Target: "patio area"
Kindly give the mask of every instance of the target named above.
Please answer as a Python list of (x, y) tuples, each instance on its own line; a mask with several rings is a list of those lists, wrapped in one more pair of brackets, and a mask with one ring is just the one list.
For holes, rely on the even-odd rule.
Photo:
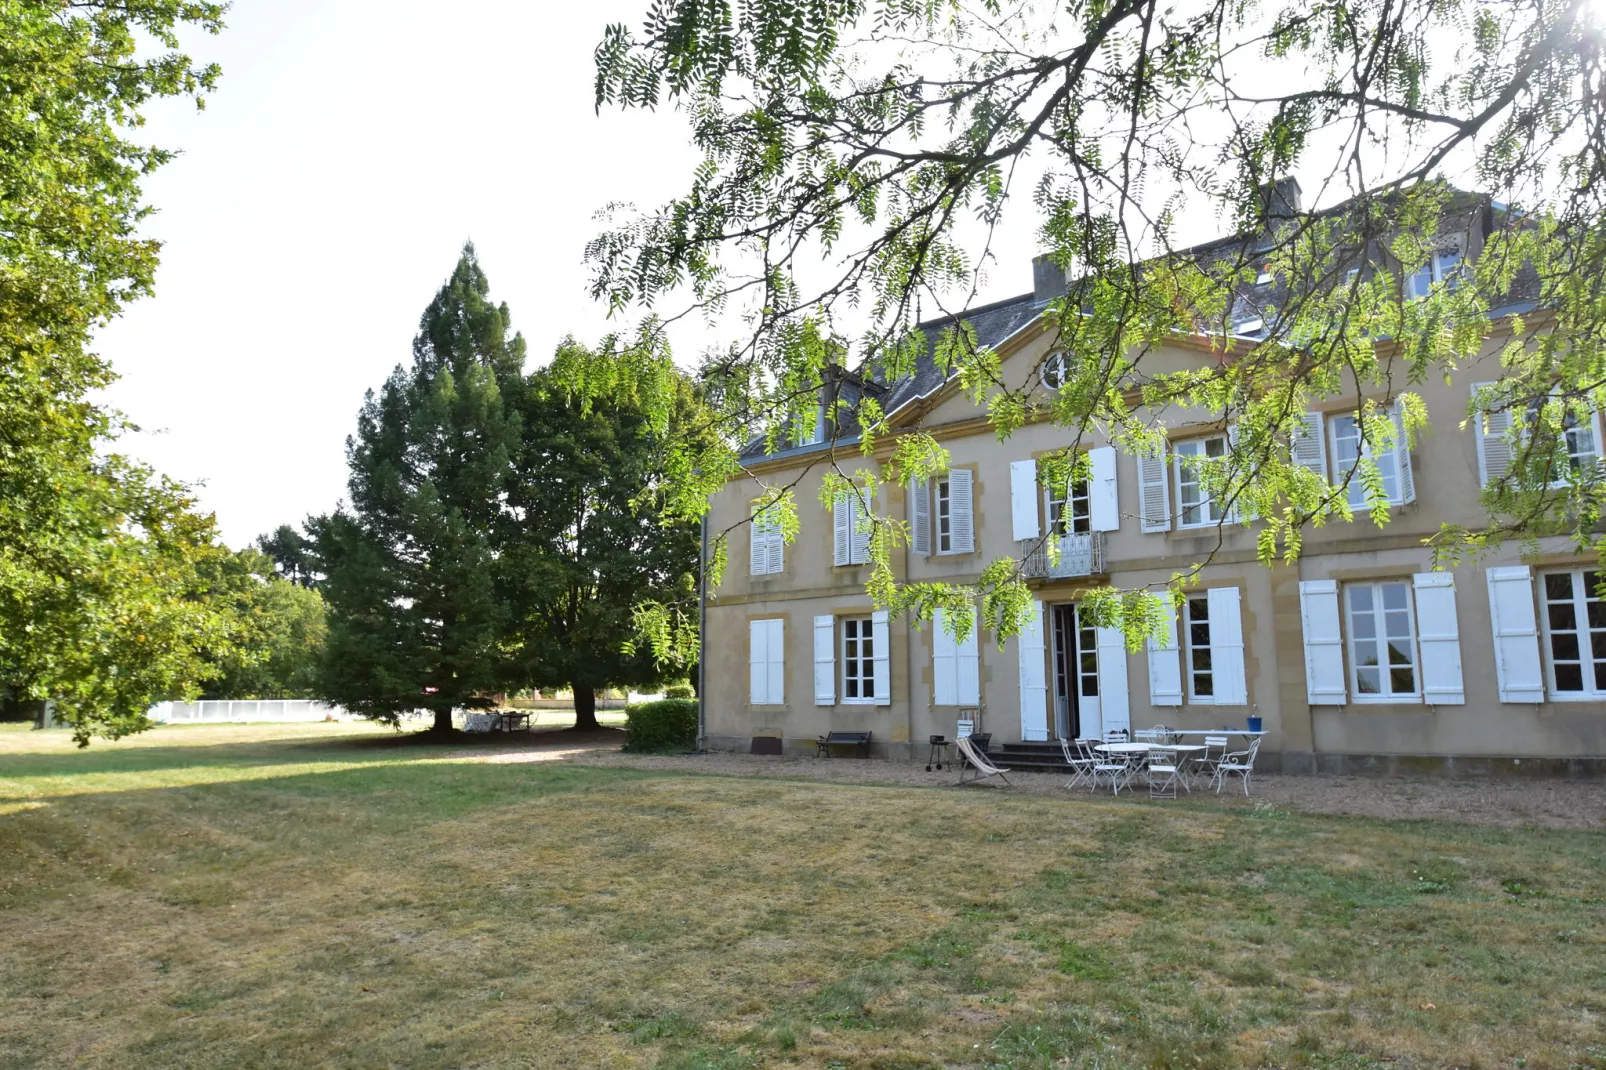
[[(1150, 800), (1141, 784), (1135, 794), (1123, 790), (1117, 800), (1134, 806), (1250, 808), (1269, 807), (1309, 813), (1354, 815), (1394, 820), (1437, 820), (1506, 828), (1530, 827), (1585, 830), (1606, 829), (1606, 780), (1394, 778), (1256, 773), (1248, 799), (1232, 785), (1220, 794), (1198, 788), (1176, 800)], [(950, 791), (1009, 791), (1107, 803), (1112, 799), (1109, 790), (1090, 794), (1085, 788), (1066, 791), (1067, 773), (1010, 771), (1011, 787), (957, 787), (958, 769), (926, 772), (922, 762), (826, 759), (745, 755), (725, 752), (666, 756), (632, 755), (610, 750), (590, 750), (565, 756), (562, 760), (576, 764), (745, 777), (769, 777), (845, 783), (932, 787)], [(518, 761), (517, 752), (486, 760)]]

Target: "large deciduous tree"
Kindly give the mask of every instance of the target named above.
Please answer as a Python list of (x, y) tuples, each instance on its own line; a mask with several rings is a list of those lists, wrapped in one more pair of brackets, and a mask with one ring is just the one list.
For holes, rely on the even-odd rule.
[(398, 367), (377, 395), (370, 392), (348, 445), (350, 506), (310, 522), (330, 615), (323, 689), (329, 699), (372, 719), (391, 724), (412, 710), (432, 710), (435, 731), (451, 731), (452, 709), (485, 707), (502, 679), (502, 645), (508, 614), (497, 584), (494, 540), (508, 467), (519, 440), (518, 418), (503, 401), (502, 385), (521, 376), (525, 347), (522, 336), (509, 334), (509, 310), (490, 301), (486, 277), (468, 245), (450, 278), (423, 313), (410, 367)]
[(210, 670), (203, 652), (227, 643), (231, 626), (205, 597), (207, 582), (196, 568), (219, 548), (210, 518), (197, 515), (187, 490), (110, 451), (122, 419), (93, 403), (92, 392), (114, 378), (108, 363), (91, 349), (92, 333), (151, 289), (160, 243), (138, 232), (146, 213), (140, 182), (174, 154), (134, 139), (144, 106), (155, 99), (190, 96), (200, 105), (219, 77), (217, 67), (197, 65), (179, 50), (178, 33), (189, 28), (217, 33), (225, 5), (204, 0), (88, 0), (67, 4), (49, 0), (21, 0), (0, 5), (0, 370), (0, 688), (11, 702), (56, 700), (55, 716), (71, 723), (81, 744), (96, 734), (118, 736), (148, 726), (144, 711), (154, 699), (192, 694)]
[[(514, 614), (512, 679), (520, 686), (569, 687), (574, 694), (577, 728), (595, 728), (596, 691), (605, 686), (652, 686), (683, 665), (695, 647), (696, 580), (701, 532), (695, 516), (668, 507), (685, 453), (674, 446), (703, 419), (687, 379), (675, 370), (666, 349), (643, 346), (621, 351), (611, 342), (595, 353), (570, 340), (561, 346), (551, 366), (531, 374), (518, 393), (522, 435), (509, 478), (502, 566)], [(637, 402), (635, 390), (646, 379), (672, 400), (660, 418)], [(570, 376), (581, 369), (608, 377), (583, 394)], [(643, 614), (656, 622), (657, 645), (634, 641)]]
[(214, 582), (208, 597), (222, 602), (238, 626), (239, 642), (216, 659), (218, 675), (204, 687), (203, 697), (210, 699), (321, 698), (321, 672), (327, 628), (327, 610), (319, 591), (288, 580), (277, 572), (273, 559), (256, 549), (246, 549), (219, 558), (208, 571)]
[[(595, 292), (616, 310), (662, 304), (677, 292), (702, 309), (746, 309), (751, 325), (712, 366), (723, 434), (678, 491), (697, 499), (724, 479), (751, 423), (776, 441), (803, 400), (817, 395), (835, 351), (827, 340), (856, 322), (868, 371), (902, 376), (931, 342), (916, 326), (922, 309), (964, 318), (984, 280), (999, 227), (1033, 225), (1045, 252), (1069, 273), (1068, 293), (1046, 309), (1068, 358), (1048, 399), (1037, 375), (1004, 374), (998, 356), (961, 325), (944, 332), (935, 350), (1006, 437), (1029, 420), (1054, 420), (1074, 443), (1094, 431), (1138, 455), (1163, 450), (1165, 428), (1150, 417), (1168, 404), (1210, 411), (1238, 429), (1228, 456), (1201, 466), (1201, 479), (1230, 515), (1258, 518), (1262, 558), (1297, 557), (1305, 525), (1350, 515), (1346, 489), (1312, 477), (1290, 455), (1303, 413), (1317, 400), (1382, 390), (1400, 397), (1408, 436), (1426, 430), (1414, 383), (1453, 371), (1485, 346), (1501, 316), (1503, 383), (1476, 403), (1509, 413), (1516, 461), (1486, 493), (1487, 525), (1442, 531), (1434, 544), (1444, 560), (1519, 534), (1568, 533), (1582, 551), (1606, 552), (1599, 525), (1606, 491), (1598, 466), (1556, 478), (1565, 429), (1606, 404), (1606, 63), (1599, 6), (1580, 0), (1339, 0), (1318, 4), (1225, 0), (915, 0), (756, 1), (738, 6), (665, 0), (640, 30), (611, 26), (597, 52), (596, 104), (683, 109), (703, 158), (685, 195), (644, 215), (621, 212), (590, 248)], [(821, 498), (941, 470), (947, 455), (928, 434), (901, 431), (886, 464), (857, 464), (835, 450)], [(924, 615), (940, 604), (961, 614), (976, 590), (894, 583), (888, 554), (907, 536), (898, 518), (873, 516), (871, 590), (879, 603)], [(1487, 212), (1488, 241), (1477, 264), (1410, 294), (1402, 283), (1431, 265), (1439, 240), (1471, 212)], [(986, 615), (1002, 636), (1013, 631), (1027, 598), (1014, 561), (989, 565), (979, 586)], [(1136, 638), (1159, 620), (1156, 598), (1105, 590), (1087, 607)], [(1145, 358), (1177, 332), (1214, 336), (1223, 359), (1185, 372)], [(1236, 338), (1234, 310), (1245, 289), (1274, 280), (1257, 336)], [(866, 459), (891, 428), (873, 405), (835, 425), (859, 435)], [(1376, 523), (1389, 519), (1375, 467), (1361, 457), (1343, 481), (1359, 480)], [(1300, 178), (1312, 204), (1294, 210), (1267, 191), (1285, 173)], [(754, 479), (755, 505), (791, 510), (783, 488)], [(1225, 230), (1232, 240), (1204, 249), (1188, 243)], [(1481, 197), (1458, 194), (1446, 174)], [(1519, 299), (1531, 315), (1506, 315)]]

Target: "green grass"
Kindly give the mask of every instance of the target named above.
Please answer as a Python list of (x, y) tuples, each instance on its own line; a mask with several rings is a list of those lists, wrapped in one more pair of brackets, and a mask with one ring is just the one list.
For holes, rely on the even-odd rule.
[(0, 729), (0, 1067), (164, 1066), (1153, 1067), (1606, 1067), (1606, 855), (1601, 834), (1481, 828), (1122, 801), (691, 776), (541, 763), (485, 764), (472, 747), (419, 745), (367, 727), (320, 725), (170, 728), (77, 753), (60, 734)]

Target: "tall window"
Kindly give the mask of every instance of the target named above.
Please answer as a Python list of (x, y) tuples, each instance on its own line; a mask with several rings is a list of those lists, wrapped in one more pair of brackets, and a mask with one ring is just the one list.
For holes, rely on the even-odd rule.
[(1542, 573), (1543, 624), (1553, 697), (1562, 698), (1606, 698), (1606, 602), (1602, 602), (1598, 592), (1602, 574), (1597, 571), (1573, 570)]
[(940, 553), (951, 553), (953, 528), (952, 511), (952, 495), (951, 484), (948, 479), (939, 479), (936, 483), (936, 490), (938, 549)]
[[(1366, 503), (1366, 489), (1356, 462), (1363, 457), (1372, 460), (1378, 469), (1388, 502), (1401, 501), (1397, 455), (1392, 449), (1376, 450), (1362, 438), (1361, 422), (1353, 415), (1333, 417), (1330, 423), (1336, 479), (1348, 477), (1347, 498), (1351, 507), (1364, 507)], [(1368, 424), (1390, 420), (1386, 414), (1374, 413), (1368, 419)], [(1372, 428), (1373, 438), (1377, 437), (1376, 428)]]
[[(1601, 455), (1595, 427), (1595, 416), (1589, 413), (1581, 422), (1575, 414), (1569, 413), (1563, 416), (1562, 436), (1568, 464), (1573, 472), (1582, 472), (1586, 466), (1598, 464)], [(1537, 425), (1543, 418), (1544, 400), (1536, 399), (1529, 404), (1528, 417), (1530, 426)], [(1566, 473), (1558, 473), (1553, 483), (1565, 483)]]
[(1208, 600), (1204, 594), (1187, 598), (1185, 610), (1187, 648), (1191, 695), (1195, 701), (1212, 701), (1215, 693)]
[(1359, 701), (1418, 697), (1420, 692), (1410, 583), (1402, 581), (1346, 585), (1351, 679), (1354, 693)]
[(1047, 487), (1047, 509), (1050, 529), (1055, 536), (1087, 533), (1091, 531), (1089, 486), (1085, 480), (1076, 480), (1068, 488), (1063, 485)]
[(845, 618), (842, 623), (843, 667), (843, 701), (852, 702), (872, 701), (876, 698), (873, 668), (874, 655), (871, 617)]
[(1461, 259), (1460, 245), (1451, 245), (1431, 255), (1428, 261), (1406, 279), (1406, 299), (1418, 299), (1426, 296), (1434, 282), (1444, 282), (1451, 290), (1458, 284)]
[(1178, 443), (1174, 447), (1178, 496), (1181, 509), (1180, 526), (1202, 526), (1221, 522), (1224, 512), (1211, 497), (1201, 481), (1199, 461), (1225, 458), (1229, 452), (1226, 436), (1212, 436)]

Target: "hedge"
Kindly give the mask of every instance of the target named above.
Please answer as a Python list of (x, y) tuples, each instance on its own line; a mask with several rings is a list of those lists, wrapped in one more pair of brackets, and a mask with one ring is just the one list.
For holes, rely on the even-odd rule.
[(661, 700), (628, 706), (626, 710), (628, 739), (627, 750), (634, 752), (681, 750), (691, 749), (696, 746), (698, 730), (698, 704), (696, 700), (666, 698)]

